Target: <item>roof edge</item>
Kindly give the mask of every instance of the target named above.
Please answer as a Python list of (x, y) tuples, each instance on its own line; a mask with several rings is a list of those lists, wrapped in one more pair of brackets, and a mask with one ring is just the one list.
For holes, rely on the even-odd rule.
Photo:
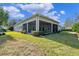
[(26, 19), (19, 22), (14, 25), (15, 26), (16, 26), (25, 21), (26, 21), (35, 16), (39, 16), (47, 18), (51, 20), (59, 23), (59, 21), (54, 20), (49, 17), (46, 16), (41, 14), (35, 13), (37, 14), (34, 14)]

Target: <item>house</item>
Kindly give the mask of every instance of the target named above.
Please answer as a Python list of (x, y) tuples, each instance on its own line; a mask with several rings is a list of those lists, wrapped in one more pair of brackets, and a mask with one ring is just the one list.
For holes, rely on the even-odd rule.
[(32, 16), (27, 19), (20, 22), (14, 25), (14, 30), (17, 31), (21, 31), (25, 30), (27, 33), (31, 33), (33, 31), (37, 31), (37, 32), (41, 31), (50, 32), (56, 32), (60, 29), (58, 29), (59, 25), (59, 22), (55, 20), (50, 18), (43, 15), (37, 14), (36, 14)]

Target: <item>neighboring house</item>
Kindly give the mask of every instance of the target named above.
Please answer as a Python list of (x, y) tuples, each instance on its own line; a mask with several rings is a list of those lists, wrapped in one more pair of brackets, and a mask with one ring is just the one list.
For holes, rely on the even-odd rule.
[(7, 31), (8, 27), (6, 26), (0, 26), (0, 29), (6, 29)]
[(70, 30), (72, 29), (72, 25), (71, 27), (65, 27), (65, 29)]
[(58, 27), (58, 31), (61, 31), (63, 28), (60, 24)]
[(58, 31), (59, 23), (59, 22), (53, 19), (47, 17), (39, 14), (36, 14), (27, 19), (17, 23), (17, 24), (14, 25), (14, 30), (17, 31), (21, 31), (25, 30), (27, 33), (31, 33), (33, 31), (37, 31), (37, 32), (41, 31), (50, 32), (57, 32)]

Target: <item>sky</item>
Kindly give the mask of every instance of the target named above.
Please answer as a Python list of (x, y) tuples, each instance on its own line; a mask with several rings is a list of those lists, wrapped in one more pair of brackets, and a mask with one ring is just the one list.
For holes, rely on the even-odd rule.
[(76, 13), (79, 14), (79, 4), (75, 3), (36, 3), (38, 4), (34, 3), (1, 3), (0, 6), (4, 8), (3, 9), (9, 12), (9, 18), (10, 20), (15, 19), (19, 19), (23, 20), (26, 19), (34, 14), (38, 13), (53, 19), (59, 21), (61, 26), (62, 25), (63, 25), (66, 19), (71, 18), (75, 18)]

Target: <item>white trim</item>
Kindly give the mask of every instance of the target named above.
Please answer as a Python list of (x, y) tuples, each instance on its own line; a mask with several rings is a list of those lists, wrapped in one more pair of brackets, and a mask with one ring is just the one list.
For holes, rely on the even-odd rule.
[(53, 32), (53, 24), (51, 22), (51, 32)]
[(36, 31), (39, 32), (39, 20), (36, 20)]
[(28, 22), (26, 23), (27, 25), (27, 34), (28, 32)]
[(48, 20), (42, 19), (39, 20), (42, 21), (54, 24), (58, 24), (58, 23)]
[[(32, 18), (28, 20), (27, 20), (24, 22), (16, 26), (13, 27), (15, 28), (19, 27), (24, 25), (23, 24), (27, 23), (34, 21), (36, 21), (36, 31), (39, 31), (39, 21), (42, 21), (47, 22), (52, 24), (56, 24), (59, 25), (59, 23), (57, 22), (52, 21), (42, 17), (37, 16)], [(28, 24), (27, 25), (27, 33), (28, 31)]]
[(58, 22), (54, 22), (52, 19), (52, 21), (42, 17), (36, 16), (32, 18), (28, 20), (27, 20), (24, 22), (14, 27), (16, 27), (22, 25), (25, 23), (30, 22), (37, 20), (42, 20), (40, 21), (48, 22), (54, 24), (60, 24)]

